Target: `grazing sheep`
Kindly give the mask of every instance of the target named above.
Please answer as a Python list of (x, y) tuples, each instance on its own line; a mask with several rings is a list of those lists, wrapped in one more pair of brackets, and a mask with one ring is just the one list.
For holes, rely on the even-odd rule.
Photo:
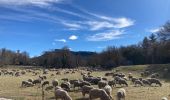
[(89, 94), (89, 92), (92, 88), (93, 90), (93, 86), (88, 86), (86, 85), (82, 87), (82, 94), (84, 98), (85, 96), (85, 94)]
[(108, 81), (108, 86), (109, 84), (112, 88), (117, 85), (116, 84), (115, 80), (110, 80), (112, 81)]
[(41, 79), (35, 79), (32, 83), (36, 85), (37, 84), (41, 84)]
[(62, 88), (67, 91), (70, 91), (70, 85), (72, 85), (68, 82), (63, 82), (65, 83), (61, 83), (60, 87), (61, 85), (61, 89)]
[(45, 76), (39, 76), (40, 79), (43, 80), (47, 79), (47, 77)]
[(69, 80), (70, 84), (74, 84), (75, 81), (80, 81), (76, 79), (74, 80), (70, 80), (70, 82)]
[(159, 74), (157, 73), (155, 73), (151, 75), (151, 78), (158, 78), (159, 76)]
[(46, 85), (49, 85), (49, 81), (45, 81), (42, 83), (42, 87)]
[(126, 94), (126, 90), (124, 88), (120, 88), (117, 92), (117, 96), (116, 94), (117, 98), (117, 100), (125, 100)]
[(26, 87), (30, 87), (35, 86), (30, 82), (26, 81), (22, 81), (22, 82), (21, 86), (24, 87), (25, 86)]
[(169, 100), (165, 97), (162, 97), (161, 100)]
[(114, 73), (112, 72), (107, 72), (109, 73), (105, 73), (105, 76), (113, 76)]
[(118, 82), (119, 85), (123, 85), (121, 84), (128, 86), (128, 82), (127, 84), (126, 80), (122, 79), (121, 78)]
[(29, 82), (33, 82), (33, 79), (29, 78), (31, 79), (28, 79)]
[(138, 80), (135, 81), (135, 86), (139, 85), (142, 86), (143, 86), (143, 85), (142, 81)]
[(158, 84), (161, 88), (162, 84), (160, 81), (160, 80), (153, 78), (149, 78), (151, 79), (146, 79), (151, 83), (149, 84), (154, 84), (155, 82), (156, 86)]
[(100, 100), (111, 100), (109, 96), (106, 92), (106, 91), (102, 89), (98, 89), (94, 88), (95, 89), (91, 89), (89, 93), (89, 100), (91, 100), (95, 99), (100, 98)]
[(132, 80), (133, 76), (131, 75), (128, 76), (129, 80)]
[(107, 81), (107, 78), (103, 77), (102, 80)]
[(145, 86), (148, 85), (150, 86), (151, 84), (148, 80), (144, 79), (142, 81)]
[(51, 90), (55, 87), (51, 86), (48, 86), (44, 89), (47, 91)]
[(59, 83), (57, 79), (53, 79), (55, 80), (52, 80), (52, 84), (54, 87), (58, 86)]
[(99, 81), (98, 84), (99, 89), (103, 88), (108, 84), (107, 81)]
[(58, 100), (58, 99), (65, 100), (72, 100), (72, 99), (67, 92), (68, 91), (63, 90), (62, 88), (57, 86), (55, 89), (54, 93), (55, 95), (55, 99)]
[(136, 78), (132, 78), (131, 80), (133, 84), (134, 84), (136, 80), (139, 80)]
[(64, 78), (60, 79), (64, 81), (67, 82), (70, 80), (67, 78)]
[(110, 97), (110, 99), (113, 99), (112, 95), (111, 97), (112, 90), (111, 86), (107, 85), (104, 87), (104, 89), (106, 92)]
[(97, 85), (100, 80), (101, 82), (101, 77), (92, 77), (90, 83)]

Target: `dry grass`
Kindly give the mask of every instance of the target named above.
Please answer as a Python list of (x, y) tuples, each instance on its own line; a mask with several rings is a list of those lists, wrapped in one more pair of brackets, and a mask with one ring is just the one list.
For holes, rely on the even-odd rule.
[[(21, 81), (24, 80), (28, 80), (26, 79), (31, 78), (35, 79), (39, 76), (32, 76), (32, 74), (27, 74), (19, 77), (9, 76), (0, 76), (0, 97), (11, 98), (11, 99), (20, 100), (41, 100), (41, 88), (38, 88), (38, 86), (31, 87), (25, 88), (21, 88)], [(164, 96), (169, 98), (170, 90), (170, 84), (162, 81), (163, 82), (163, 86), (161, 87), (134, 87), (129, 81), (130, 86), (125, 88), (127, 91), (127, 100), (159, 100)], [(50, 75), (55, 72), (49, 72), (51, 73), (47, 75), (47, 80), (51, 81), (52, 79), (56, 78), (59, 80), (62, 78), (67, 77), (71, 79), (81, 79), (81, 77), (80, 73), (70, 74), (64, 75), (64, 74), (52, 77)], [(69, 92), (70, 96), (74, 99), (72, 100), (88, 100), (88, 95), (86, 95), (86, 99), (82, 98), (82, 96), (81, 92), (76, 91), (74, 92)], [(45, 100), (50, 100), (54, 99), (54, 95), (53, 92), (45, 92)], [(105, 72), (108, 72), (106, 71), (103, 71), (99, 72), (95, 72), (91, 74), (94, 76), (104, 76)], [(115, 98), (116, 92), (120, 87), (117, 87), (113, 88), (112, 96)], [(132, 70), (129, 71), (135, 74), (137, 76), (139, 76), (139, 69), (137, 72), (133, 70)], [(129, 70), (123, 70), (126, 74), (127, 72), (128, 74)], [(7, 70), (11, 70), (11, 67), (10, 69)], [(111, 77), (108, 78), (111, 79)]]

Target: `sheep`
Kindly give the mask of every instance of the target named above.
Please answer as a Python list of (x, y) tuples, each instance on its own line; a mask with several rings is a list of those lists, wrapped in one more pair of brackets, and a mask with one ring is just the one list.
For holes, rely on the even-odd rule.
[(21, 86), (24, 87), (24, 86), (29, 87), (31, 87), (35, 85), (30, 82), (26, 81), (22, 81), (22, 82)]
[(103, 88), (108, 84), (107, 81), (99, 81), (98, 84), (99, 89)]
[(105, 73), (105, 76), (113, 76), (114, 73), (112, 72), (107, 72), (109, 73)]
[(52, 84), (54, 87), (58, 86), (59, 83), (57, 79), (53, 79), (55, 80), (52, 80)]
[(162, 97), (161, 100), (169, 100), (165, 97)]
[(158, 84), (161, 88), (162, 84), (160, 81), (160, 80), (153, 78), (149, 78), (151, 79), (147, 79), (150, 83), (150, 85), (154, 83), (157, 85)]
[(41, 79), (35, 79), (32, 83), (36, 85), (37, 84), (41, 84)]
[(143, 86), (143, 85), (142, 81), (138, 80), (135, 81), (135, 86), (139, 85), (142, 86)]
[(112, 88), (117, 85), (116, 84), (115, 80), (110, 80), (112, 81), (108, 81), (108, 86), (109, 84)]
[(60, 87), (61, 85), (61, 89), (62, 88), (68, 91), (70, 91), (70, 85), (72, 85), (68, 82), (63, 82), (65, 83), (61, 83)]
[(55, 89), (54, 94), (55, 94), (55, 98), (56, 100), (60, 99), (65, 100), (72, 100), (72, 99), (67, 92), (68, 91), (63, 90), (62, 88), (57, 86)]
[(129, 80), (132, 80), (133, 76), (131, 75), (128, 76)]
[(125, 100), (126, 94), (126, 90), (124, 88), (120, 88), (117, 92), (117, 96), (116, 94), (117, 100), (123, 100), (121, 99)]
[(86, 85), (82, 87), (82, 94), (84, 98), (85, 96), (85, 94), (89, 94), (89, 92), (92, 88), (93, 90), (93, 86), (88, 86)]
[(127, 82), (125, 81), (127, 80), (122, 79), (121, 78), (118, 82), (119, 85), (123, 85), (121, 84), (128, 86)]
[(67, 78), (62, 78), (61, 80), (68, 82), (70, 80)]
[(111, 100), (109, 96), (106, 92), (105, 90), (101, 89), (94, 88), (90, 90), (89, 95), (89, 100), (91, 100), (99, 98), (102, 100)]
[(90, 84), (91, 83), (97, 85), (100, 80), (101, 82), (101, 77), (95, 77), (91, 78)]
[(131, 80), (133, 84), (134, 84), (136, 80), (139, 80), (136, 78), (132, 78)]
[(45, 81), (42, 83), (42, 87), (46, 85), (49, 85), (49, 81)]
[(148, 80), (144, 79), (142, 81), (144, 85), (149, 85), (150, 87), (151, 84)]
[(109, 95), (112, 100), (114, 98), (111, 96), (112, 90), (111, 86), (107, 85), (104, 87), (104, 89), (108, 95)]
[(45, 76), (39, 76), (40, 79), (43, 80), (47, 79), (47, 77)]
[(48, 86), (44, 89), (47, 91), (51, 90), (55, 87), (51, 86)]
[(31, 79), (28, 79), (29, 82), (33, 82), (33, 79), (29, 78)]
[(102, 80), (107, 81), (107, 78), (103, 77)]

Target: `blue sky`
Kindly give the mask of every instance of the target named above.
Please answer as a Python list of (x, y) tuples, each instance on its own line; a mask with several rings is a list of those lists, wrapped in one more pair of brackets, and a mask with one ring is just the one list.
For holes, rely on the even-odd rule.
[(99, 52), (108, 46), (124, 46), (137, 43), (143, 39), (144, 37), (156, 32), (164, 23), (170, 19), (170, 0), (0, 0), (0, 48), (5, 48), (13, 50), (17, 50), (26, 51), (32, 56), (36, 56), (40, 55), (44, 51), (61, 48), (64, 46), (68, 46), (71, 50), (76, 51), (95, 51)]

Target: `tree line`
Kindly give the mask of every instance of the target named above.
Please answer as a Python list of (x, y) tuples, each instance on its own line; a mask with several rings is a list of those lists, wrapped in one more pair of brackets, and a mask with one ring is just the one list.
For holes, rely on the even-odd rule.
[(30, 58), (27, 52), (24, 52), (20, 53), (19, 51), (15, 52), (4, 48), (0, 50), (0, 65), (8, 64), (11, 65), (29, 65), (58, 68), (76, 68), (81, 66), (88, 67), (96, 67), (111, 68), (116, 67), (122, 65), (127, 65), (148, 64), (161, 64), (170, 63), (170, 21), (163, 25), (157, 33), (152, 34), (148, 37), (145, 37), (142, 41), (137, 44), (126, 46), (117, 47), (113, 46), (110, 46), (105, 49), (101, 52), (100, 53), (94, 52), (82, 52), (84, 51), (77, 52), (71, 51), (67, 48), (69, 47), (64, 47), (61, 49), (57, 49), (49, 51), (44, 52), (41, 56)]

